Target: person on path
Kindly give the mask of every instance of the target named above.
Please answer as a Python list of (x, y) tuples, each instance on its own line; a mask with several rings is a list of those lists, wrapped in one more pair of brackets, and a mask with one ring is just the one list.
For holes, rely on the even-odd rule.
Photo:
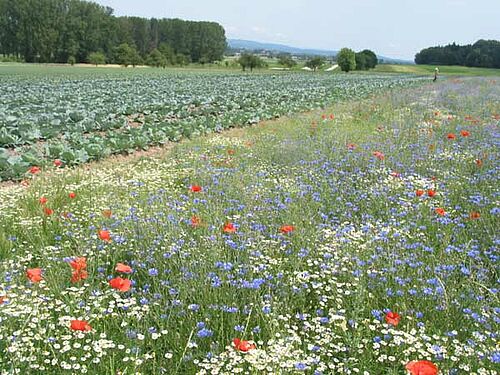
[(438, 67), (436, 67), (434, 73), (434, 77), (433, 82), (436, 82), (437, 80), (438, 75), (439, 71)]

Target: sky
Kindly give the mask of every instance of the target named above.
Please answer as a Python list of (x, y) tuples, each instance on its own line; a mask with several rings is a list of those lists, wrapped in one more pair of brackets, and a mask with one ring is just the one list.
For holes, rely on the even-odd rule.
[(225, 29), (228, 38), (287, 44), (294, 47), (335, 50), (346, 46), (357, 51), (368, 48), (380, 55), (396, 58), (413, 60), (415, 53), (427, 47), (455, 42), (462, 44), (472, 43), (479, 39), (500, 39), (500, 0), (281, 0), (250, 0), (246, 1), (228, 0), (92, 0), (100, 4), (112, 7), (118, 17), (123, 15), (162, 18), (176, 18), (219, 22)]

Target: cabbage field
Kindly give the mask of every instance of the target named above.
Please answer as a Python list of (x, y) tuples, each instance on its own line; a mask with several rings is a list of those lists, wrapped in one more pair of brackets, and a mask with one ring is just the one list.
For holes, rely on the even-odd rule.
[(323, 107), (330, 103), (351, 98), (364, 97), (383, 89), (410, 85), (421, 78), (389, 75), (330, 75), (305, 73), (253, 74), (215, 72), (140, 70), (64, 69), (52, 68), (43, 73), (33, 74), (32, 70), (1, 67), (0, 72), (1, 83), (0, 98), (0, 180), (21, 178), (32, 166), (41, 167), (52, 165), (54, 160), (60, 160), (63, 165), (75, 165), (102, 158), (114, 154), (129, 153), (155, 145), (238, 126), (246, 125), (292, 113)]

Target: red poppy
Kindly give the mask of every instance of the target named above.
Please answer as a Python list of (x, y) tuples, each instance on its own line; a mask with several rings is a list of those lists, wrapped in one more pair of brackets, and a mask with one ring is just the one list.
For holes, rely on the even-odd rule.
[(352, 143), (348, 143), (347, 146), (348, 150), (354, 150), (357, 146), (356, 144)]
[(468, 137), (470, 136), (470, 132), (465, 130), (462, 130), (460, 133), (462, 137)]
[(424, 190), (420, 189), (417, 189), (415, 193), (416, 195), (416, 196), (420, 197), (424, 194)]
[(115, 277), (117, 278), (114, 278), (109, 281), (109, 285), (114, 289), (118, 290), (122, 292), (127, 292), (131, 287), (131, 281), (120, 277)]
[(225, 224), (223, 228), (223, 232), (228, 233), (235, 233), (237, 229), (236, 228), (233, 223), (229, 222)]
[(377, 159), (381, 160), (384, 160), (385, 159), (385, 155), (381, 152), (379, 151), (375, 151), (374, 153), (373, 151), (373, 157), (374, 155)]
[(321, 116), (323, 120), (326, 120), (327, 117), (326, 114), (324, 114)]
[(329, 118), (330, 116), (330, 120), (334, 120), (335, 118), (334, 114), (330, 114)]
[(78, 271), (85, 270), (87, 266), (86, 259), (86, 257), (77, 257), (75, 258), (69, 262), (69, 264), (73, 270)]
[(60, 159), (55, 159), (53, 163), (55, 167), (61, 167), (63, 163), (62, 162)]
[(408, 370), (411, 375), (437, 375), (438, 373), (438, 367), (433, 363), (429, 361), (425, 360), (422, 360), (418, 361), (412, 361), (406, 364), (405, 368)]
[(395, 312), (390, 311), (385, 315), (385, 319), (386, 323), (391, 325), (396, 326), (399, 324), (401, 318), (399, 314)]
[(456, 139), (456, 135), (453, 133), (449, 133), (447, 136), (448, 139), (451, 140), (452, 140)]
[(229, 155), (233, 155), (237, 152), (233, 149), (228, 149), (227, 152)]
[(92, 328), (89, 324), (89, 323), (83, 320), (71, 320), (71, 327), (70, 325), (71, 330), (76, 331), (82, 331), (87, 332), (92, 330)]
[(72, 284), (88, 278), (88, 274), (86, 270), (87, 265), (85, 257), (77, 257), (70, 261), (69, 264), (73, 270), (71, 280)]
[(72, 283), (76, 283), (82, 280), (84, 280), (88, 278), (88, 272), (85, 270), (80, 270), (78, 271), (73, 271), (72, 274), (71, 281)]
[(47, 207), (44, 207), (44, 213), (46, 216), (50, 216), (53, 215), (54, 211), (51, 209)]
[(246, 352), (250, 351), (251, 350), (256, 349), (256, 345), (255, 344), (248, 341), (239, 339), (240, 338), (235, 338), (234, 340), (233, 338), (233, 343), (237, 351)]
[(437, 194), (435, 190), (431, 189), (430, 188), (427, 192), (427, 195), (432, 198), (433, 197)]
[(8, 299), (7, 295), (2, 295), (4, 296), (0, 296), (0, 305), (4, 304)]
[(291, 225), (282, 225), (280, 229), (281, 233), (286, 234), (293, 232), (295, 230), (295, 226)]
[(111, 236), (109, 231), (105, 230), (99, 230), (98, 234), (100, 239), (107, 242), (111, 241)]
[(117, 263), (116, 268), (115, 266), (115, 271), (117, 272), (129, 274), (133, 272), (132, 268), (129, 266), (122, 263)]
[(48, 201), (49, 200), (45, 197), (41, 197), (40, 199), (39, 197), (39, 202), (41, 205), (45, 205)]
[(478, 167), (481, 167), (483, 165), (483, 161), (481, 159), (477, 159), (476, 158), (475, 163)]
[(401, 177), (401, 173), (394, 171), (390, 173), (391, 176), (397, 178)]
[(36, 283), (40, 282), (42, 279), (42, 269), (40, 268), (34, 268), (32, 269), (28, 269), (26, 273), (26, 274), (28, 278), (31, 282)]
[(496, 120), (500, 120), (500, 114), (494, 114), (492, 117)]
[(195, 216), (192, 216), (190, 220), (192, 228), (193, 227), (197, 227), (201, 224), (201, 220), (198, 216), (194, 215)]
[(473, 211), (472, 211), (469, 216), (471, 220), (475, 220), (480, 218), (481, 216), (479, 212)]
[(37, 166), (31, 166), (33, 167), (29, 168), (28, 172), (32, 174), (37, 174), (41, 172), (41, 168)]
[(76, 198), (76, 193), (72, 192), (71, 191), (68, 195), (70, 199), (72, 199)]
[(435, 213), (441, 216), (445, 216), (446, 215), (446, 211), (442, 208), (436, 208), (435, 211)]
[(191, 191), (194, 192), (200, 192), (202, 191), (202, 187), (198, 185), (192, 185), (190, 188)]
[(111, 218), (112, 214), (112, 211), (108, 209), (102, 211), (102, 215), (107, 218)]

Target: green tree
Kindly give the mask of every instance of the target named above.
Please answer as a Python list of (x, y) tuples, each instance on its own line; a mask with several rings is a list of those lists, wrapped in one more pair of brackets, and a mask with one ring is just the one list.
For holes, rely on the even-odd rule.
[(138, 65), (141, 65), (143, 62), (143, 60), (141, 56), (137, 50), (136, 51), (135, 47), (131, 47), (131, 54), (130, 58), (131, 64), (134, 68), (135, 67)]
[(367, 63), (368, 63), (367, 60), (366, 55), (360, 52), (359, 53), (355, 53), (355, 58), (356, 70), (368, 70)]
[(176, 63), (175, 58), (175, 53), (172, 47), (167, 43), (164, 42), (159, 45), (158, 49), (164, 57), (166, 59), (166, 63), (169, 64), (173, 65)]
[(91, 64), (96, 66), (101, 65), (106, 63), (106, 56), (101, 52), (93, 52), (89, 54), (87, 61)]
[(151, 51), (147, 59), (147, 65), (148, 65), (156, 67), (165, 67), (167, 63), (167, 60), (159, 50), (155, 48), (155, 49)]
[(130, 65), (132, 65), (132, 60), (134, 56), (134, 51), (132, 47), (126, 43), (123, 43), (116, 47), (115, 47), (113, 52), (114, 56), (114, 62), (120, 65), (122, 65), (126, 67)]
[(305, 65), (306, 66), (310, 68), (314, 71), (315, 71), (321, 67), (325, 62), (325, 58), (320, 56), (316, 56), (308, 60)]
[(175, 64), (178, 65), (183, 66), (187, 66), (190, 62), (190, 60), (188, 56), (184, 54), (180, 53), (179, 53), (175, 55)]
[(347, 72), (351, 71), (356, 69), (356, 59), (355, 52), (352, 50), (348, 48), (342, 48), (338, 54), (336, 58), (337, 62), (339, 65), (342, 71)]
[[(116, 62), (116, 48), (124, 44), (136, 47), (137, 53), (132, 52), (128, 64), (137, 64), (155, 48), (160, 50), (170, 63), (176, 61), (175, 56), (181, 54), (187, 57), (187, 61), (200, 62), (201, 58), (205, 62), (221, 61), (227, 45), (223, 26), (213, 22), (205, 22), (185, 21), (177, 19), (149, 19), (137, 17), (115, 17), (111, 8), (99, 5), (93, 2), (78, 0), (0, 0), (0, 55), (10, 56), (30, 62), (54, 62), (67, 63), (71, 55), (75, 57), (76, 62), (85, 62), (93, 51), (102, 51), (111, 61)], [(167, 54), (160, 48), (162, 44), (169, 45), (172, 50)], [(124, 53), (120, 58), (128, 55)]]
[(366, 49), (360, 52), (365, 56), (366, 63), (366, 67), (367, 69), (371, 69), (375, 68), (378, 63), (378, 58), (376, 54), (373, 51)]
[(290, 69), (297, 65), (297, 63), (291, 56), (287, 54), (283, 54), (278, 57), (278, 63), (283, 66)]
[(260, 57), (250, 53), (245, 53), (241, 55), (237, 61), (240, 66), (241, 66), (243, 71), (247, 71), (246, 70), (248, 67), (252, 73), (253, 69), (262, 67), (265, 65), (263, 60)]

